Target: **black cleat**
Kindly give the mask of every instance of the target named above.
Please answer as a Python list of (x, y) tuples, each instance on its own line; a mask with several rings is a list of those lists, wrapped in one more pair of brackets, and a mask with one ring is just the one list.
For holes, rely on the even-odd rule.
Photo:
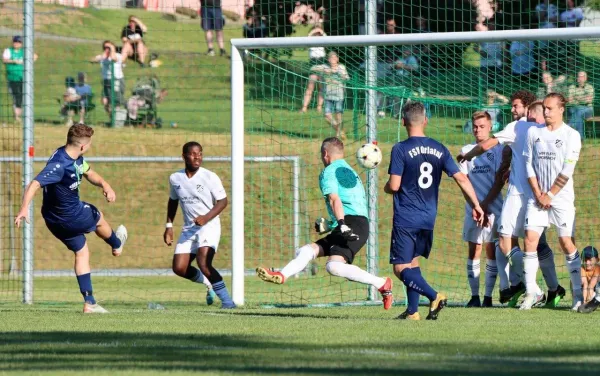
[(558, 305), (561, 299), (563, 299), (566, 294), (566, 293), (565, 289), (561, 286), (559, 285), (555, 291), (548, 291), (547, 297), (545, 305), (546, 308), (556, 308)]
[(405, 311), (396, 318), (400, 320), (405, 320), (418, 321), (421, 319), (420, 316), (419, 312), (416, 312), (412, 314), (409, 314), (408, 311)]
[(507, 289), (500, 290), (499, 302), (502, 304), (504, 304), (508, 302), (512, 297), (513, 296), (511, 288), (507, 288)]
[(490, 296), (484, 296), (483, 302), (481, 306), (483, 308), (489, 308), (493, 307), (492, 301), (492, 297)]
[(519, 284), (515, 286), (511, 286), (511, 290), (512, 296), (508, 304), (508, 307), (512, 307), (512, 308), (516, 307), (519, 299), (526, 291), (525, 283), (521, 282)]
[(426, 316), (426, 320), (437, 320), (439, 312), (447, 305), (447, 299), (445, 295), (438, 293), (435, 300), (430, 303), (430, 311), (427, 317)]
[(466, 308), (482, 307), (481, 306), (481, 304), (480, 297), (477, 295), (471, 297), (470, 301), (466, 304)]
[(579, 307), (576, 312), (583, 313), (591, 313), (595, 311), (600, 305), (600, 301), (599, 301), (595, 298), (593, 298), (593, 299), (586, 303), (579, 306)]

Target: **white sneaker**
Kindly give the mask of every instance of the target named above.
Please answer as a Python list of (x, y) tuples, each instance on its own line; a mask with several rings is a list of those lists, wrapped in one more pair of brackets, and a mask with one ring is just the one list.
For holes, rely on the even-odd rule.
[(577, 312), (579, 308), (582, 304), (582, 301), (578, 300), (574, 302), (572, 306), (571, 310)]
[(527, 294), (525, 298), (521, 304), (519, 309), (522, 310), (530, 310), (535, 305), (537, 305), (541, 303), (543, 299), (543, 294), (534, 293), (532, 294)]
[(120, 224), (115, 232), (116, 237), (121, 241), (121, 245), (122, 246), (117, 249), (113, 249), (112, 253), (114, 257), (115, 256), (120, 256), (123, 250), (123, 248), (127, 240), (128, 236), (127, 230), (125, 226)]
[(102, 314), (109, 313), (106, 309), (97, 304), (90, 304), (86, 302), (87, 303), (84, 303), (83, 313), (85, 314), (92, 313), (98, 313)]
[(386, 115), (384, 111), (380, 111), (379, 110), (378, 115), (380, 118), (385, 118)]

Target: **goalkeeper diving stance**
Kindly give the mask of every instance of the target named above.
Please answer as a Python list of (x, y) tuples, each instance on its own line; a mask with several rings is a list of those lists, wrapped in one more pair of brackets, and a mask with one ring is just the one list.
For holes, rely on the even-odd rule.
[(360, 177), (344, 159), (344, 146), (341, 140), (335, 137), (324, 139), (321, 148), (321, 158), (325, 167), (319, 177), (319, 183), (331, 221), (320, 219), (315, 222), (315, 229), (320, 234), (331, 233), (313, 243), (305, 245), (296, 250), (296, 257), (279, 272), (260, 267), (256, 269), (258, 277), (267, 282), (282, 284), (290, 277), (304, 270), (311, 261), (317, 257), (327, 256), (326, 270), (332, 275), (345, 278), (352, 281), (375, 286), (382, 295), (384, 309), (389, 309), (393, 303), (392, 288), (392, 279), (375, 276), (352, 264), (355, 256), (367, 241), (369, 234), (369, 223), (367, 217), (367, 205), (366, 194)]

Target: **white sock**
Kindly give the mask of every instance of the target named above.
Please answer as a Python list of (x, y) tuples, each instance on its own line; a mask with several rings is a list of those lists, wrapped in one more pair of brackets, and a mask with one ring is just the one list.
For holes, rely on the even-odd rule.
[(576, 249), (574, 252), (570, 254), (565, 256), (566, 262), (570, 277), (573, 288), (573, 299), (583, 301), (582, 287), (581, 278), (581, 260), (579, 254)]
[(523, 260), (524, 268), (524, 272), (525, 282), (527, 294), (539, 293), (539, 288), (536, 281), (537, 272), (539, 267), (539, 262), (537, 252), (525, 252)]
[(496, 246), (495, 253), (497, 266), (497, 270), (499, 278), (499, 286), (500, 290), (504, 290), (510, 287), (509, 282), (509, 269), (508, 260), (501, 250), (499, 246)]
[(523, 261), (523, 253), (519, 247), (514, 247), (510, 252), (507, 257), (509, 261), (510, 265), (510, 282), (513, 287), (523, 281), (523, 277), (524, 266)]
[(349, 280), (361, 283), (366, 284), (372, 285), (379, 289), (384, 285), (386, 280), (383, 278), (375, 276), (360, 268), (354, 265), (347, 264), (343, 262), (337, 261), (328, 261), (326, 264), (326, 270), (332, 275), (345, 278)]
[(212, 289), (212, 285), (210, 281), (206, 278), (200, 270), (196, 269), (197, 271), (197, 273), (195, 277), (191, 279), (191, 281), (196, 283), (200, 283), (204, 284), (207, 288), (208, 289)]
[(558, 287), (559, 284), (555, 266), (554, 255), (552, 251), (549, 246), (545, 243), (540, 243), (538, 247), (538, 256), (540, 268), (549, 291), (555, 291)]
[(496, 260), (492, 260), (488, 259), (486, 262), (485, 285), (485, 292), (484, 296), (491, 297), (493, 292), (494, 287), (497, 279), (498, 271)]
[(467, 259), (467, 276), (469, 285), (471, 289), (471, 296), (479, 296), (480, 276), (480, 260), (473, 260)]
[(311, 245), (306, 245), (296, 250), (296, 254), (294, 259), (287, 264), (281, 271), (285, 278), (286, 279), (300, 272), (305, 269), (310, 262), (315, 258), (315, 253)]

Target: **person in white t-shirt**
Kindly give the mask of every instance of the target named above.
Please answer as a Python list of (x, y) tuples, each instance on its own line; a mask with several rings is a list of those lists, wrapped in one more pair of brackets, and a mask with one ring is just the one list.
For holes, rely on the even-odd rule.
[(105, 109), (110, 115), (112, 111), (112, 103), (114, 102), (116, 108), (124, 104), (125, 84), (123, 70), (123, 59), (120, 53), (116, 53), (116, 46), (109, 40), (103, 42), (102, 46), (103, 50), (102, 54), (95, 56), (92, 62), (100, 63), (103, 82), (102, 101)]
[[(468, 242), (467, 276), (472, 296), (466, 307), (492, 307), (492, 294), (498, 272), (495, 257), (495, 246), (494, 241), (497, 237), (497, 225), (495, 218), (499, 217), (502, 208), (503, 200), (501, 192), (504, 183), (503, 174), (508, 171), (510, 162), (501, 165), (503, 151), (510, 153), (510, 147), (497, 145), (479, 157), (474, 158), (470, 161), (464, 161), (459, 164), (459, 168), (470, 180), (482, 208), (488, 216), (488, 227), (481, 227), (472, 219), (472, 208), (468, 203), (464, 204), (466, 211), (463, 228), (463, 241)], [(479, 143), (489, 139), (492, 126), (492, 120), (490, 114), (485, 111), (477, 111), (471, 116), (472, 130), (476, 143), (464, 146), (461, 150), (463, 154), (468, 152)], [(480, 257), (483, 249), (485, 249), (486, 257), (485, 289), (484, 298), (482, 304), (479, 296), (480, 278)]]
[[(541, 126), (534, 121), (528, 121), (528, 112), (530, 105), (534, 110), (539, 104), (534, 107), (535, 95), (529, 91), (521, 90), (514, 93), (511, 97), (511, 110), (514, 121), (508, 124), (501, 132), (495, 133), (494, 137), (482, 142), (466, 153), (462, 153), (457, 157), (457, 161), (469, 160), (491, 149), (499, 143), (511, 146), (511, 165), (508, 190), (505, 198), (498, 225), (499, 239), (499, 246), (496, 253), (496, 258), (500, 282), (500, 303), (507, 303), (511, 307), (516, 306), (519, 298), (525, 291), (525, 286), (522, 281), (523, 273), (523, 253), (519, 247), (518, 238), (524, 238), (524, 222), (527, 200), (526, 195), (530, 189), (527, 180), (525, 168), (525, 163), (522, 153), (529, 128)], [(555, 307), (565, 294), (565, 289), (558, 284), (554, 262), (553, 252), (547, 243), (543, 233), (538, 248), (541, 266), (548, 289), (547, 302), (546, 306)], [(511, 266), (509, 275), (505, 272), (509, 259)], [(533, 118), (541, 118), (531, 110), (529, 115)]]
[[(227, 195), (220, 179), (215, 173), (202, 167), (203, 149), (199, 143), (192, 141), (183, 145), (182, 156), (185, 163), (185, 168), (172, 174), (169, 179), (170, 190), (167, 213), (166, 228), (164, 234), (164, 241), (169, 247), (173, 241), (173, 221), (179, 204), (182, 210), (184, 221), (183, 229), (176, 245), (173, 259), (172, 268), (175, 274), (196, 283), (204, 283), (207, 287), (207, 304), (212, 304), (216, 293), (222, 303), (222, 308), (226, 309), (235, 308), (222, 277), (211, 263), (217, 251), (220, 240), (221, 230), (219, 215), (227, 205)], [(191, 265), (195, 258), (200, 270)]]
[[(309, 78), (303, 101), (302, 109), (299, 111), (304, 113), (308, 111), (308, 107), (312, 99), (313, 93), (319, 81), (320, 81), (319, 86), (317, 102), (317, 112), (322, 112), (324, 101), (324, 97), (323, 93), (324, 89), (324, 84), (321, 76), (312, 72)], [(325, 64), (327, 60), (326, 57), (326, 51), (324, 47), (311, 47), (309, 50), (310, 67), (319, 66)], [(318, 27), (314, 27), (308, 34), (309, 37), (313, 37), (326, 36), (326, 34), (322, 28)]]
[(577, 310), (582, 303), (583, 299), (581, 280), (581, 260), (573, 239), (575, 230), (575, 196), (572, 176), (577, 162), (580, 156), (581, 140), (578, 132), (563, 122), (566, 100), (562, 94), (552, 93), (546, 96), (543, 103), (546, 127), (532, 127), (528, 130), (527, 141), (523, 150), (523, 155), (526, 159), (526, 171), (530, 188), (525, 219), (525, 247), (524, 266), (527, 295), (520, 309), (528, 310), (542, 299), (537, 288), (536, 275), (539, 264), (537, 251), (538, 241), (543, 231), (552, 224), (556, 227), (561, 248), (565, 255), (573, 290), (573, 310)]

